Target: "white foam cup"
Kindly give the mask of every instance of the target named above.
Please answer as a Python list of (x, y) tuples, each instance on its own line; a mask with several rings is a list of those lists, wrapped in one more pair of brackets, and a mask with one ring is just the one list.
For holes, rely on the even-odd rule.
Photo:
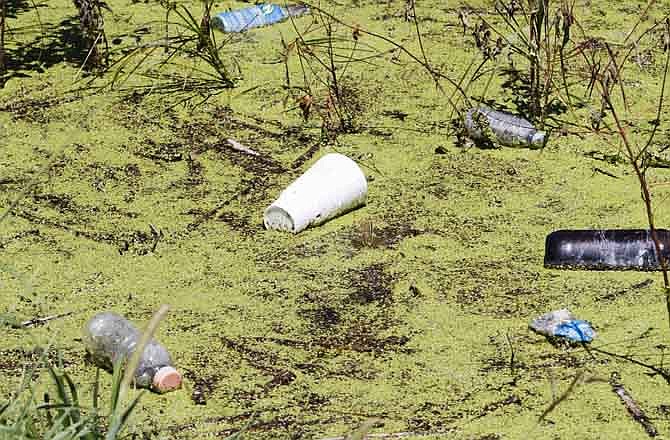
[(325, 155), (315, 163), (302, 175), (287, 187), (271, 205), (264, 211), (264, 224), (267, 229), (281, 230), (297, 233), (310, 226), (322, 224), (328, 220), (354, 209), (365, 204), (367, 193), (367, 183), (365, 175), (357, 164), (348, 157), (338, 153), (331, 153)]

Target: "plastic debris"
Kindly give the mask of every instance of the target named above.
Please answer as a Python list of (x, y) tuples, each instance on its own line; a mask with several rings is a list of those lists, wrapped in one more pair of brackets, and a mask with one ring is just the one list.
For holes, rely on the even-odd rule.
[[(96, 315), (88, 321), (84, 328), (84, 341), (94, 363), (104, 369), (111, 371), (116, 362), (123, 357), (128, 361), (141, 337), (140, 331), (131, 323), (120, 315), (110, 312), (104, 312)], [(152, 339), (145, 347), (139, 363), (134, 373), (134, 381), (137, 387), (150, 388), (157, 392), (164, 393), (179, 388), (182, 380), (180, 373), (175, 369), (169, 353), (161, 344)]]
[(571, 342), (579, 343), (583, 342), (587, 343), (592, 341), (596, 337), (596, 333), (593, 329), (588, 321), (576, 319), (568, 309), (561, 309), (559, 310), (550, 312), (539, 317), (532, 321), (529, 327), (534, 331), (547, 337), (567, 340)]
[(523, 118), (505, 112), (494, 110), (484, 107), (470, 109), (466, 114), (465, 119), (465, 127), (468, 134), (472, 139), (478, 142), (488, 142), (493, 141), (487, 133), (491, 133), (497, 142), (503, 145), (510, 146), (518, 146), (534, 148), (542, 148), (545, 144), (547, 140), (546, 132), (538, 131), (530, 122)]
[(262, 3), (251, 7), (220, 13), (214, 16), (211, 21), (215, 27), (224, 32), (229, 33), (236, 33), (281, 22), (291, 17), (299, 16), (309, 12), (309, 8), (304, 5), (295, 5), (281, 6), (276, 4)]
[(367, 181), (364, 174), (355, 161), (339, 153), (329, 153), (320, 159), (301, 176), (288, 186), (272, 204), (265, 210), (264, 217), (265, 228), (297, 233), (312, 225), (319, 225), (333, 218), (365, 204), (367, 195)]
[(250, 148), (245, 146), (233, 139), (227, 139), (227, 143), (228, 143), (230, 147), (237, 151), (253, 156), (257, 156), (257, 157), (261, 156), (260, 153), (259, 153), (254, 150)]
[[(660, 270), (660, 264), (650, 230), (635, 229), (623, 230), (561, 230), (553, 232), (546, 237), (544, 264), (546, 268), (603, 270)], [(663, 229), (657, 229), (656, 233), (659, 240), (662, 254), (666, 262), (670, 263), (670, 231)]]

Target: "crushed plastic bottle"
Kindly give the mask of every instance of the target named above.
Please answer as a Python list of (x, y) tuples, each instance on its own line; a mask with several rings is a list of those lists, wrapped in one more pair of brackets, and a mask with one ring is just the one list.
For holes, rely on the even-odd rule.
[[(126, 361), (130, 358), (141, 337), (141, 333), (135, 326), (122, 316), (111, 312), (102, 312), (91, 318), (84, 327), (84, 343), (94, 362), (101, 368), (111, 371), (114, 365), (121, 357), (125, 356)], [(180, 373), (174, 368), (170, 353), (160, 344), (153, 339), (145, 346), (142, 357), (134, 373), (134, 381), (137, 387), (148, 388), (160, 393), (164, 393), (179, 388), (182, 380)]]
[[(602, 270), (660, 270), (660, 263), (650, 231), (638, 229), (620, 230), (561, 230), (552, 232), (546, 237), (544, 265), (548, 268)], [(660, 243), (661, 253), (666, 261), (670, 264), (670, 230), (656, 229), (656, 233)]]
[(485, 126), (488, 122), (488, 127), (498, 143), (509, 146), (516, 146), (532, 148), (543, 148), (547, 140), (547, 136), (545, 132), (537, 130), (530, 122), (523, 118), (504, 112), (491, 109), (484, 107), (472, 108), (466, 113), (465, 120), (465, 127), (468, 134), (472, 139), (478, 142), (483, 142), (492, 141), (486, 133), (489, 131)]
[(245, 31), (249, 29), (265, 26), (281, 22), (289, 18), (305, 14), (309, 12), (309, 8), (304, 5), (289, 5), (285, 7), (276, 4), (266, 3), (262, 3), (251, 7), (220, 13), (216, 15), (212, 18), (213, 25), (220, 30), (227, 33), (237, 33)]
[(590, 342), (596, 337), (596, 333), (593, 329), (588, 321), (576, 319), (567, 308), (547, 313), (539, 317), (532, 321), (529, 327), (534, 331), (550, 338), (563, 339), (572, 342), (580, 343), (582, 342), (586, 343)]

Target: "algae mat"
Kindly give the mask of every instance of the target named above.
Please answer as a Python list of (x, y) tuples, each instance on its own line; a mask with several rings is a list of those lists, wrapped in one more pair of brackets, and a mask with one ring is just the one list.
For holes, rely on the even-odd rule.
[[(619, 150), (592, 133), (554, 136), (544, 150), (461, 148), (450, 130), (451, 109), (421, 66), (370, 37), (365, 37), (382, 55), (373, 66), (351, 63), (349, 80), (359, 99), (357, 129), (326, 140), (315, 116), (305, 120), (281, 86), (286, 71), (276, 60), (295, 29), (284, 24), (233, 37), (225, 49), (244, 74), (239, 86), (194, 109), (171, 106), (170, 96), (64, 93), (79, 74), (79, 62), (61, 36), (75, 28), (75, 11), (61, 7), (40, 9), (47, 49), (43, 57), (21, 49), (39, 37), (21, 33), (8, 53), (29, 61), (10, 65), (13, 76), (2, 91), (0, 122), (0, 207), (13, 209), (0, 228), (0, 312), (23, 319), (73, 312), (66, 317), (23, 330), (6, 326), (0, 352), (0, 396), (5, 400), (21, 385), (22, 373), (46, 347), (80, 386), (81, 402), (89, 402), (96, 369), (85, 360), (79, 329), (97, 311), (113, 310), (143, 324), (162, 303), (172, 307), (158, 334), (185, 376), (185, 387), (168, 395), (145, 394), (126, 431), (133, 438), (189, 439), (221, 438), (244, 429), (246, 438), (339, 438), (370, 418), (377, 420), (370, 433), (389, 438), (639, 438), (645, 435), (607, 382), (615, 372), (661, 434), (670, 431), (670, 407), (663, 372), (669, 329), (659, 273), (551, 271), (542, 267), (545, 235), (562, 228), (643, 228), (647, 224), (637, 181), (628, 166), (611, 160)], [(262, 211), (286, 185), (323, 155), (334, 150), (357, 160), (370, 180), (367, 206), (296, 236), (263, 230)], [(417, 5), (424, 49), (431, 62), (457, 78), (477, 52), (471, 37), (462, 35), (457, 9), (433, 4)], [(414, 24), (404, 20), (402, 2), (329, 6), (343, 18), (403, 43), (414, 53), (420, 53)], [(527, 329), (534, 316), (563, 307), (592, 322), (599, 334), (592, 348), (553, 346)], [(160, 35), (160, 25), (144, 26), (149, 17), (161, 18), (160, 7), (147, 3), (118, 3), (106, 17), (108, 37), (123, 45)], [(656, 49), (656, 58), (632, 68), (629, 101), (640, 107), (637, 121), (653, 120), (663, 58)], [(582, 6), (585, 22), (615, 39), (627, 12), (602, 2)], [(659, 228), (670, 224), (666, 168), (649, 168)], [(515, 92), (495, 77), (486, 97), (514, 109)], [(224, 139), (234, 138), (262, 154), (260, 159), (229, 148)], [(27, 6), (15, 13), (16, 23), (33, 23), (34, 10)], [(540, 418), (574, 382), (572, 389), (550, 413)], [(485, 93), (485, 80), (472, 85), (472, 94)], [(668, 124), (659, 126), (661, 142), (668, 142)], [(103, 402), (112, 378), (103, 375)], [(48, 390), (49, 380), (44, 373), (35, 379)]]

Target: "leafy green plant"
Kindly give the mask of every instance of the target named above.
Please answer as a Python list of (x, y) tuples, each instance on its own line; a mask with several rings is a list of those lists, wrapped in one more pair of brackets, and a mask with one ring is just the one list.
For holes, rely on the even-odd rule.
[[(136, 396), (127, 406), (122, 401), (123, 365), (121, 361), (114, 368), (109, 411), (107, 416), (103, 417), (98, 402), (101, 370), (97, 370), (92, 392), (92, 404), (86, 407), (80, 402), (79, 389), (67, 372), (63, 369), (62, 364), (57, 366), (48, 359), (49, 349), (45, 349), (38, 360), (26, 369), (21, 386), (8, 401), (0, 405), (0, 438), (35, 439), (57, 439), (110, 440), (117, 439), (142, 395)], [(45, 369), (50, 379), (49, 390), (45, 393), (42, 403), (38, 398), (38, 379)], [(112, 420), (109, 430), (104, 429), (104, 419)]]

